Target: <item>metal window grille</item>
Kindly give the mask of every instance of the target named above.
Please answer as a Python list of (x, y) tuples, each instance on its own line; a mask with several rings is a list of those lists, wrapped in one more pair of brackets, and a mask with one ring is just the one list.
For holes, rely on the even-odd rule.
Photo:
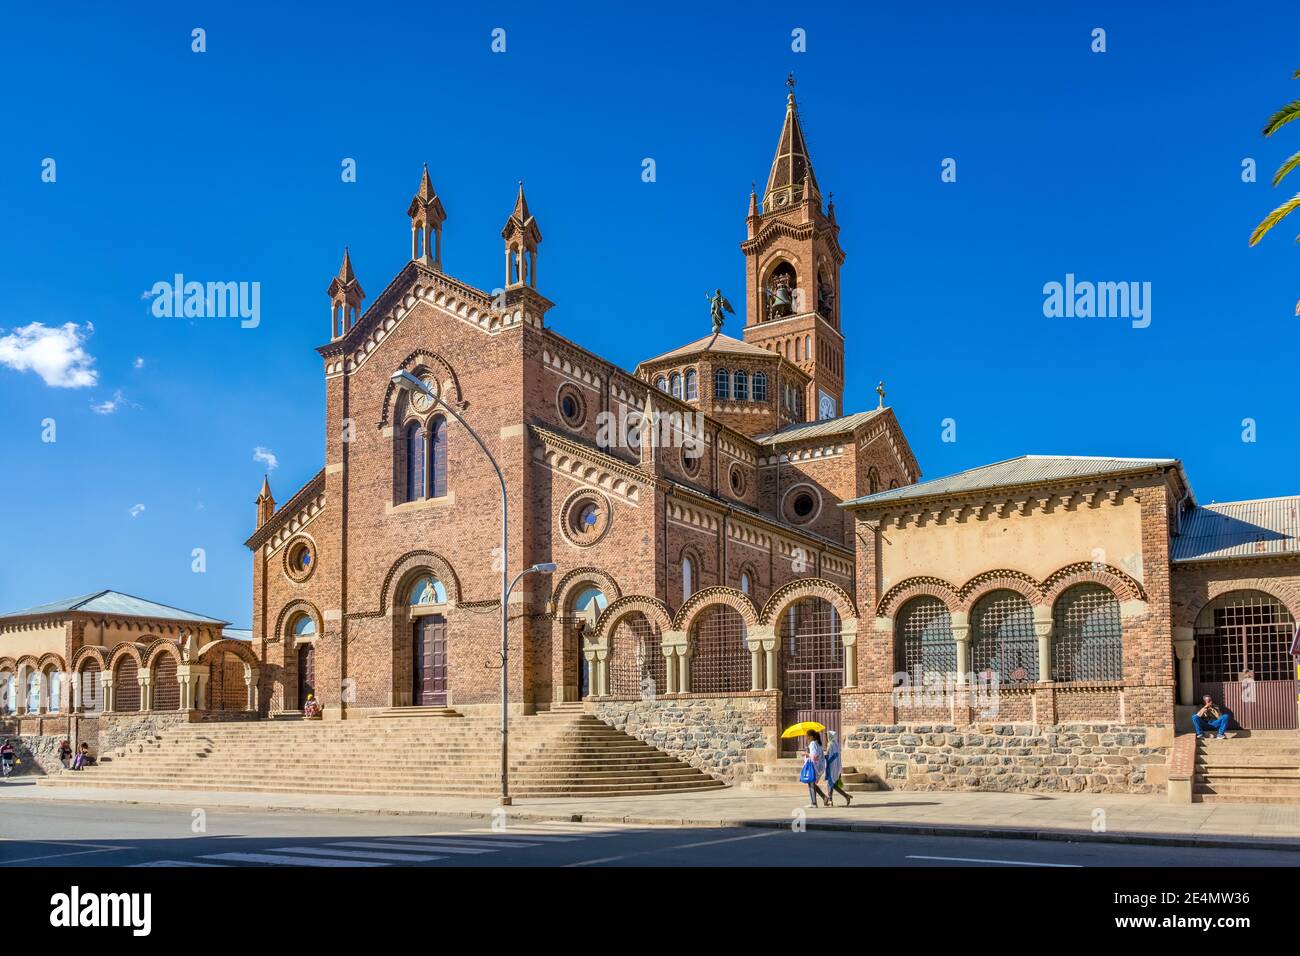
[(180, 690), (177, 673), (177, 661), (169, 655), (164, 654), (158, 660), (153, 669), (153, 710), (177, 710), (180, 705)]
[(214, 711), (244, 711), (247, 699), (247, 690), (244, 680), (244, 666), (240, 660), (229, 654), (223, 654), (221, 660), (212, 665), (210, 671), (208, 698), (208, 709)]
[(608, 669), (609, 688), (612, 695), (624, 696), (654, 697), (667, 692), (666, 661), (661, 649), (661, 635), (642, 613), (624, 617), (611, 636)]
[(725, 399), (729, 398), (730, 386), (730, 376), (726, 369), (717, 369), (715, 373), (714, 398), (719, 399)]
[(1069, 588), (1054, 605), (1053, 680), (1061, 682), (1120, 680), (1123, 676), (1122, 631), (1119, 603), (1116, 597), (1109, 589), (1097, 584), (1082, 584)]
[(80, 671), (80, 687), (81, 709), (88, 713), (97, 713), (102, 710), (104, 699), (102, 687), (101, 669), (97, 661), (91, 660)]
[(1033, 626), (1033, 613), (1028, 601), (1015, 591), (999, 590), (981, 599), (971, 615), (971, 662), (976, 674), (992, 671), (1004, 683), (1032, 683), (1038, 680), (1038, 645)]
[(724, 605), (715, 605), (701, 612), (691, 630), (690, 692), (725, 694), (746, 692), (751, 689), (751, 659), (744, 620), (736, 610)]
[(1289, 651), (1295, 624), (1290, 613), (1275, 597), (1258, 591), (1234, 592), (1218, 600), (1203, 612), (1197, 626), (1195, 657), (1200, 681), (1204, 683), (1238, 681), (1244, 671), (1252, 671), (1255, 681), (1288, 680), (1295, 676)]
[(134, 659), (128, 657), (123, 659), (116, 669), (113, 683), (114, 701), (114, 710), (122, 712), (132, 712), (140, 710), (140, 686), (138, 681), (139, 669)]
[(913, 676), (934, 673), (946, 675), (955, 674), (957, 667), (957, 649), (951, 626), (951, 614), (941, 600), (933, 597), (918, 597), (906, 603), (896, 620), (895, 669)]
[(844, 650), (839, 616), (832, 604), (820, 598), (808, 598), (793, 603), (782, 616), (780, 636), (783, 682), (787, 698), (786, 709), (839, 710), (840, 694), (844, 679)]

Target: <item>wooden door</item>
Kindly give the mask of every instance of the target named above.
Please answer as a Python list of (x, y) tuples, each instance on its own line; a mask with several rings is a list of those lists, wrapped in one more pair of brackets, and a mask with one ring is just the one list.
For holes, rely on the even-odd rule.
[(413, 656), (413, 703), (418, 706), (446, 706), (448, 693), (446, 636), (446, 620), (438, 614), (419, 618), (413, 624), (412, 652)]
[(314, 644), (307, 643), (299, 646), (297, 654), (298, 700), (299, 710), (305, 705), (309, 693), (314, 695)]

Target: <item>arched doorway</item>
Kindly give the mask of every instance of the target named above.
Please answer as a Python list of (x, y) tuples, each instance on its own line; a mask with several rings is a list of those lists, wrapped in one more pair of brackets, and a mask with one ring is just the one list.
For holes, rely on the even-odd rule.
[(639, 697), (643, 700), (653, 700), (667, 691), (666, 660), (662, 652), (660, 632), (649, 620), (643, 612), (634, 612), (623, 617), (611, 633), (608, 669), (609, 694), (618, 697)]
[(1195, 701), (1208, 694), (1231, 711), (1236, 724), (1246, 730), (1297, 729), (1297, 685), (1294, 659), (1289, 655), (1296, 625), (1291, 614), (1277, 598), (1260, 591), (1246, 590), (1227, 593), (1208, 604), (1198, 616), (1195, 631)]
[(416, 706), (428, 706), (445, 707), (448, 701), (446, 620), (441, 614), (419, 616), (413, 620), (412, 652), (413, 702)]
[[(839, 615), (833, 605), (821, 598), (805, 598), (792, 603), (780, 615), (778, 625), (783, 694), (783, 726), (806, 721), (815, 721), (838, 733), (840, 728), (840, 691), (844, 683), (844, 652)], [(781, 741), (785, 751), (796, 750), (800, 744), (799, 737)]]
[(305, 643), (300, 645), (297, 650), (297, 669), (298, 709), (301, 710), (305, 705), (309, 695), (315, 696), (315, 685), (314, 643)]
[(564, 656), (570, 663), (571, 674), (566, 683), (572, 681), (577, 688), (577, 700), (585, 699), (591, 692), (588, 664), (583, 649), (582, 642), (585, 626), (594, 625), (595, 621), (608, 605), (608, 600), (600, 588), (593, 584), (582, 587), (571, 601), (569, 612), (563, 619)]

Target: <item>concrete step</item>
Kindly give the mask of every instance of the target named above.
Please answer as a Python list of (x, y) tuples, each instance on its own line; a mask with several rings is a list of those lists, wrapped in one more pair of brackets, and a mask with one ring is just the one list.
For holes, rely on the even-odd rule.
[(1290, 795), (1292, 799), (1300, 801), (1300, 785), (1263, 782), (1259, 780), (1239, 781), (1219, 781), (1196, 781), (1193, 786), (1193, 793), (1228, 795), (1236, 795), (1255, 794), (1273, 796), (1285, 796)]
[(1207, 794), (1193, 793), (1192, 800), (1197, 803), (1222, 804), (1294, 805), (1300, 802), (1295, 796), (1287, 796), (1251, 793), (1225, 794)]

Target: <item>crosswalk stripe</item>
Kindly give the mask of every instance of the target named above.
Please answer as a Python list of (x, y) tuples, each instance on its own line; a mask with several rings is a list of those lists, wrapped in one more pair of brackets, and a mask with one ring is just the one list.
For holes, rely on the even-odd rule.
[[(518, 835), (532, 841), (555, 842), (574, 842), (583, 838), (579, 836), (562, 836), (541, 833), (530, 830), (513, 830), (508, 831), (510, 835)], [(489, 827), (469, 830), (464, 832), (485, 834), (501, 831), (492, 831)]]
[(219, 854), (203, 855), (202, 859), (225, 860), (236, 862), (264, 863), (279, 865), (328, 867), (377, 867), (387, 865), (379, 862), (369, 862), (335, 858), (284, 856), (278, 856), (268, 853), (227, 852)]
[(364, 850), (333, 849), (333, 847), (384, 847), (384, 844), (352, 843), (338, 843), (320, 847), (279, 847), (273, 852), (307, 855), (336, 856), (354, 859), (369, 859), (396, 862), (427, 862), (446, 858), (442, 855), (411, 853), (408, 848), (396, 847), (386, 847), (390, 851), (408, 850), (408, 852), (377, 852), (373, 850)]
[[(328, 844), (332, 846), (351, 847), (362, 849), (382, 849), (411, 852), (418, 847), (405, 846), (377, 840), (375, 841), (342, 841)], [(461, 847), (453, 845), (423, 844), (417, 849), (426, 849), (433, 852), (472, 855), (496, 852), (493, 848)]]
[(158, 860), (129, 865), (133, 868), (170, 867), (202, 867), (221, 868), (225, 864), (211, 863), (206, 863), (195, 861)]
[(432, 844), (483, 847), (492, 849), (505, 848), (528, 848), (544, 845), (538, 842), (529, 842), (491, 839), (479, 837), (473, 838), (464, 838), (458, 831), (420, 836), (386, 836), (382, 838), (385, 842), (398, 843), (409, 843), (416, 846)]

